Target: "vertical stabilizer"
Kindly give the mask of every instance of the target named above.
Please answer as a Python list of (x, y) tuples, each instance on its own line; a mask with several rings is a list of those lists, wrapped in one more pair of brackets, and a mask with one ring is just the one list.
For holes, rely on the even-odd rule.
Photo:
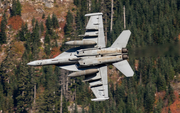
[(112, 45), (111, 48), (117, 48), (117, 47), (121, 48), (125, 48), (128, 42), (129, 38), (131, 34), (130, 30), (124, 30), (118, 37)]

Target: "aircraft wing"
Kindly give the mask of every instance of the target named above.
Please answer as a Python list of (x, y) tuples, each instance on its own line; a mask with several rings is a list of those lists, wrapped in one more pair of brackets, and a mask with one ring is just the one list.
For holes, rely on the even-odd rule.
[(96, 42), (96, 43), (95, 47), (99, 48), (103, 48), (106, 47), (105, 42), (104, 31), (103, 26), (103, 22), (102, 15), (104, 14), (100, 13), (91, 13), (89, 14), (84, 15), (86, 16), (90, 16), (90, 18), (86, 27), (86, 31), (84, 35), (83, 40), (88, 40)]
[(108, 94), (108, 84), (107, 71), (107, 67), (105, 64), (103, 67), (102, 65), (99, 69), (99, 72), (95, 74), (87, 76), (85, 76), (85, 80), (83, 81), (88, 81), (91, 89), (93, 92), (96, 98), (94, 99), (90, 99), (93, 101), (103, 101), (109, 99)]

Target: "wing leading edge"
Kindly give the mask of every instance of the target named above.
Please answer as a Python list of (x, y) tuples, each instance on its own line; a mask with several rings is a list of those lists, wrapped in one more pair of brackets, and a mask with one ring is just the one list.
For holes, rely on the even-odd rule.
[(103, 22), (102, 15), (104, 14), (100, 13), (92, 13), (84, 15), (86, 16), (90, 16), (90, 18), (86, 27), (86, 30), (83, 40), (90, 40), (96, 42), (97, 45), (95, 47), (99, 48), (103, 48), (106, 47), (105, 42), (104, 31), (103, 26)]

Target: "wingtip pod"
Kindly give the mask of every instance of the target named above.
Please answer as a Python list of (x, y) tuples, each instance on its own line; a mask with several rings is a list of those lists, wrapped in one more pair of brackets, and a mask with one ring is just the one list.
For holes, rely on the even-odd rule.
[(103, 13), (101, 12), (97, 13), (93, 13), (85, 14), (85, 16), (92, 16), (99, 15), (103, 15)]
[(109, 97), (105, 98), (99, 98), (91, 99), (91, 101), (104, 101), (109, 99)]

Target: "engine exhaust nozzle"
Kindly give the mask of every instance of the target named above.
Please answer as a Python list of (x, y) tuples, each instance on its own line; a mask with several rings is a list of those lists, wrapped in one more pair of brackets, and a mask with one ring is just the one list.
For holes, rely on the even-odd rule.
[(122, 48), (122, 53), (127, 53), (128, 51), (128, 49), (126, 48)]
[(123, 55), (122, 56), (123, 60), (129, 59), (129, 56), (125, 54)]

